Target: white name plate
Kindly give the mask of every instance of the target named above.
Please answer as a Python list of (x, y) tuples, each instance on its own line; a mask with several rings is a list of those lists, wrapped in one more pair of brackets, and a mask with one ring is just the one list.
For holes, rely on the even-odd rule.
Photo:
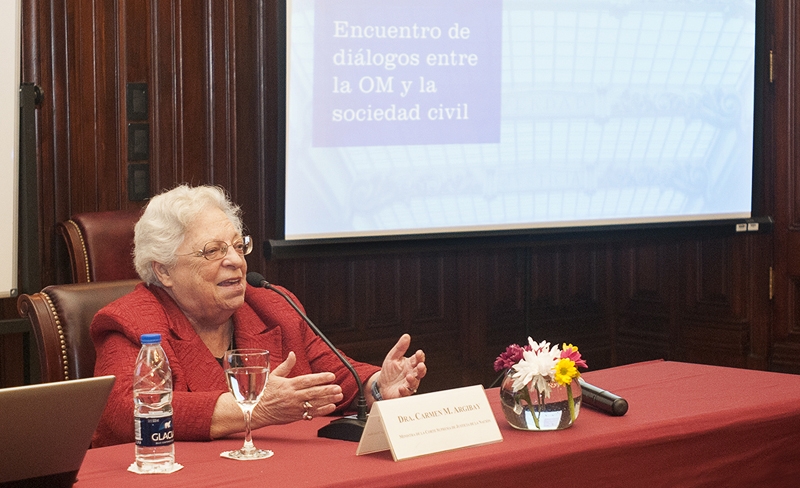
[(357, 456), (391, 449), (394, 461), (450, 450), (502, 441), (502, 436), (482, 385), (466, 387), (376, 402), (373, 404), (357, 450)]

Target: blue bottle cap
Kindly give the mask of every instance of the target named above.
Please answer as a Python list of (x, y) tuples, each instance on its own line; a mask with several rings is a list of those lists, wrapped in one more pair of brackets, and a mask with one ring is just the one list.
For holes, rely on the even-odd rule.
[(151, 333), (147, 334), (142, 334), (140, 338), (142, 344), (157, 344), (161, 342), (161, 334), (157, 333)]

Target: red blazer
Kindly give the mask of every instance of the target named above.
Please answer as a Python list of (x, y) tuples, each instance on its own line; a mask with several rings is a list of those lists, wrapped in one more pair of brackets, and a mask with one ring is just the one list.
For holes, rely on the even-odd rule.
[[(161, 333), (163, 347), (171, 366), (173, 381), (173, 423), (176, 440), (210, 440), (211, 417), (219, 395), (228, 391), (224, 373), (219, 363), (202, 341), (177, 305), (161, 287), (139, 284), (133, 292), (113, 302), (99, 311), (92, 321), (90, 332), (97, 354), (95, 375), (116, 375), (116, 381), (92, 442), (93, 447), (134, 442), (133, 403), (132, 383), (134, 366), (140, 347), (140, 335), (146, 333)], [(344, 398), (337, 406), (340, 411), (351, 405), (358, 393), (355, 380), (347, 369), (286, 301), (276, 293), (247, 285), (244, 305), (233, 314), (236, 346), (270, 350), (270, 361), (273, 369), (285, 359), (289, 351), (295, 351), (297, 361), (290, 376), (329, 371), (336, 375), (336, 383), (342, 386)], [(363, 382), (380, 369), (368, 364), (351, 361)]]

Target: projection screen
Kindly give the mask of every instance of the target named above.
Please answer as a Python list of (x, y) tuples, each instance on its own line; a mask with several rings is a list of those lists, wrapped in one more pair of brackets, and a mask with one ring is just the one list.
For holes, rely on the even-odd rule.
[(753, 129), (756, 12), (755, 1), (677, 0), (582, 1), (484, 0), (286, 0), (285, 226), (283, 240), (416, 235), (738, 219), (752, 217)]

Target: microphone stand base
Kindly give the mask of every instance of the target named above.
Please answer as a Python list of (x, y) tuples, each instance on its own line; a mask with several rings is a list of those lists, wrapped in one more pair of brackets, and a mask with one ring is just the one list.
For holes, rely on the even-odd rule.
[(322, 437), (341, 440), (345, 440), (355, 442), (359, 442), (361, 438), (366, 422), (365, 420), (360, 420), (354, 415), (331, 421), (327, 426), (323, 427), (318, 430), (318, 437)]

